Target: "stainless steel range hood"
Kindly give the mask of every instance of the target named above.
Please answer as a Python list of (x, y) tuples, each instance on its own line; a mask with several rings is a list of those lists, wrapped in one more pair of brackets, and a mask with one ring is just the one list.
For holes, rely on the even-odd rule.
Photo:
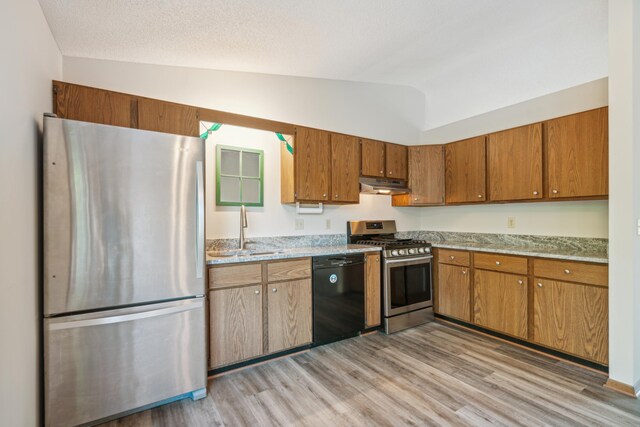
[(407, 182), (405, 180), (384, 178), (378, 178), (360, 177), (360, 192), (363, 194), (397, 195), (402, 194), (406, 194), (410, 192), (410, 190), (407, 186)]

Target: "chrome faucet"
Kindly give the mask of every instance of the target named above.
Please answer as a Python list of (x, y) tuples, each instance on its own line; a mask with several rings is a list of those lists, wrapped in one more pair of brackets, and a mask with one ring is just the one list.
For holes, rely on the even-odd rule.
[(246, 209), (244, 205), (241, 205), (240, 212), (240, 222), (239, 245), (239, 249), (244, 251), (246, 243), (244, 233), (244, 229), (248, 227), (248, 225), (246, 213)]

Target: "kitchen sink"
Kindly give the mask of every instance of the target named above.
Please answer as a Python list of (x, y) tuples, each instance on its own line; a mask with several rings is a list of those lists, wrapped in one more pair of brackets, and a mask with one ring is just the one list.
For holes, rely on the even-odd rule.
[(238, 257), (253, 256), (270, 255), (283, 253), (283, 250), (225, 250), (221, 251), (207, 251), (208, 256), (213, 257)]

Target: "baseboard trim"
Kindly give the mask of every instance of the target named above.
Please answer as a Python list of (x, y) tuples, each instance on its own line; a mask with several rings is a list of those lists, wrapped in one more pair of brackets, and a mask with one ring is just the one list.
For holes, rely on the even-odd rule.
[(604, 385), (604, 387), (634, 398), (637, 398), (640, 393), (640, 380), (634, 386), (630, 385), (608, 378), (608, 379)]

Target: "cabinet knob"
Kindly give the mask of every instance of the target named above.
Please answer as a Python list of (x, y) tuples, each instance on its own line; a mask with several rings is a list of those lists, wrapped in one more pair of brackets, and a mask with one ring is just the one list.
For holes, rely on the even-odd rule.
[(501, 265), (501, 262), (500, 261), (496, 261), (496, 265), (499, 265), (497, 266)]
[(259, 290), (254, 290), (256, 291), (253, 293), (258, 294), (261, 292)]
[(326, 198), (327, 196), (326, 192), (325, 194), (324, 192), (323, 197)]
[(518, 280), (518, 284), (522, 285), (523, 284), (523, 280)]
[(533, 195), (538, 195), (539, 194), (538, 191), (533, 191)]
[(379, 173), (382, 174), (384, 173), (383, 170), (380, 170)]
[(389, 171), (389, 175), (392, 175), (394, 173), (391, 171)]
[(480, 194), (479, 193), (478, 198), (482, 198), (483, 196), (484, 195)]
[(462, 270), (462, 274), (465, 275), (467, 274), (467, 271), (466, 270)]
[(572, 272), (570, 270), (566, 269), (564, 271), (565, 274), (569, 274)]
[(277, 291), (277, 288), (273, 288), (272, 291), (274, 293), (278, 292)]
[(541, 288), (543, 287), (542, 283), (538, 283), (537, 285), (540, 289)]
[(452, 260), (456, 259), (454, 258), (456, 257), (452, 255), (451, 254), (449, 258)]
[(336, 199), (340, 197), (339, 196), (338, 194), (335, 194), (335, 197)]
[(554, 194), (558, 194), (558, 190), (557, 189), (553, 189), (552, 192)]

